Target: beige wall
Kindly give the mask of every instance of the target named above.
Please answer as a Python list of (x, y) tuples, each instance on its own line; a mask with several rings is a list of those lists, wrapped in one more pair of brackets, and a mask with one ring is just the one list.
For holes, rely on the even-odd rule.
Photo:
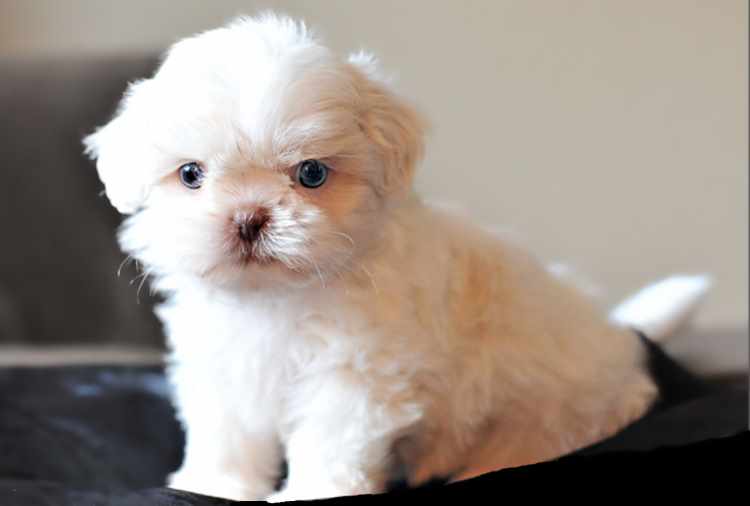
[(419, 185), (426, 196), (463, 203), (472, 215), (485, 222), (509, 227), (544, 259), (568, 261), (604, 287), (603, 301), (612, 302), (644, 283), (672, 272), (710, 272), (718, 282), (699, 320), (701, 326), (746, 327), (748, 303), (748, 199), (747, 2), (743, 0), (684, 0), (386, 1), (204, 1), (0, 0), (0, 54), (25, 54), (157, 50), (181, 36), (215, 26), (235, 14), (270, 6), (306, 18), (340, 51), (365, 47), (376, 51), (388, 68), (398, 74), (402, 89), (419, 103), (435, 124)]

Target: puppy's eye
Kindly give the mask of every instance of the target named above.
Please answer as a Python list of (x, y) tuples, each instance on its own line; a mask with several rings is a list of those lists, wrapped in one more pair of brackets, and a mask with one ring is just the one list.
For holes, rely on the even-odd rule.
[(197, 189), (201, 187), (205, 176), (203, 170), (198, 163), (194, 162), (183, 164), (178, 170), (180, 179), (183, 185), (191, 189)]
[(297, 171), (297, 179), (302, 186), (309, 188), (316, 188), (322, 185), (327, 179), (329, 168), (323, 163), (317, 160), (312, 159), (301, 162), (298, 166)]

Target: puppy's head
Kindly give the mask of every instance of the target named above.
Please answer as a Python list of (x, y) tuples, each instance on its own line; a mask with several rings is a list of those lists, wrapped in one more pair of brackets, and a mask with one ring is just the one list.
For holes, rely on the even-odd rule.
[(282, 17), (268, 15), (243, 19), (174, 44), (154, 77), (131, 84), (113, 120), (85, 139), (88, 154), (97, 160), (97, 168), (111, 203), (122, 213), (131, 215), (119, 235), (123, 248), (157, 274), (187, 274), (220, 281), (258, 282), (291, 280), (302, 281), (346, 270), (375, 244), (390, 206), (409, 196), (415, 166), (422, 154), (423, 123), (417, 113), (389, 90), (377, 73), (374, 60), (363, 54), (340, 60), (316, 40), (303, 25)]

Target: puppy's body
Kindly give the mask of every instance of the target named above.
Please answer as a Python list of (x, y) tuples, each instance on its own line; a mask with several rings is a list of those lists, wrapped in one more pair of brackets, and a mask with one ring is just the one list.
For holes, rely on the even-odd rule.
[[(285, 19), (269, 16), (242, 21), (176, 44), (154, 78), (133, 84), (115, 119), (86, 140), (112, 203), (129, 217), (119, 238), (124, 249), (143, 264), (167, 300), (158, 310), (170, 342), (170, 372), (177, 408), (187, 432), (186, 460), (170, 482), (175, 487), (233, 499), (302, 499), (382, 491), (389, 480), (401, 475), (414, 485), (434, 477), (467, 477), (489, 470), (547, 459), (599, 440), (641, 415), (658, 394), (645, 369), (643, 348), (632, 333), (612, 326), (576, 290), (560, 281), (519, 248), (445, 212), (424, 205), (411, 191), (413, 173), (422, 151), (423, 124), (416, 112), (389, 90), (370, 59), (359, 55), (342, 62), (317, 42), (302, 26)], [(327, 181), (317, 188), (305, 187), (299, 175), (300, 162), (315, 159), (331, 165)], [(199, 185), (187, 188), (178, 175), (187, 161), (204, 171)], [(285, 489), (271, 496), (284, 457), (290, 466)], [(247, 224), (258, 225), (252, 240), (248, 238)]]
[(511, 245), (414, 200), (393, 212), (378, 247), (350, 272), (287, 293), (225, 290), (190, 279), (170, 279), (177, 292), (159, 313), (167, 325), (177, 402), (188, 429), (187, 460), (172, 485), (214, 495), (247, 498), (266, 497), (275, 481), (284, 449), (290, 465), (288, 488), (276, 498), (310, 498), (379, 491), (400, 468), (413, 485), (431, 478), (471, 474), (552, 458), (605, 437), (643, 413), (657, 393), (643, 367), (643, 350), (631, 333), (611, 328), (573, 289), (550, 277), (533, 259)]

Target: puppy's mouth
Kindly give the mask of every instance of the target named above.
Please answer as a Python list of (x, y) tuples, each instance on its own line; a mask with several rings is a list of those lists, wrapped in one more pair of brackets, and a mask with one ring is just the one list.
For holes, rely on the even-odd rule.
[(255, 244), (249, 245), (240, 243), (235, 250), (235, 258), (237, 263), (242, 266), (258, 265), (261, 266), (269, 265), (280, 261), (275, 257), (265, 252), (262, 248)]
[(203, 277), (221, 277), (226, 275), (264, 279), (271, 275), (278, 276), (277, 280), (297, 280), (306, 279), (312, 274), (319, 278), (323, 277), (324, 266), (318, 264), (312, 259), (309, 249), (312, 242), (300, 227), (290, 226), (288, 214), (281, 212), (272, 215), (268, 210), (261, 208), (236, 212), (223, 223), (223, 235), (221, 247), (221, 259), (217, 259), (213, 266), (202, 273)]

